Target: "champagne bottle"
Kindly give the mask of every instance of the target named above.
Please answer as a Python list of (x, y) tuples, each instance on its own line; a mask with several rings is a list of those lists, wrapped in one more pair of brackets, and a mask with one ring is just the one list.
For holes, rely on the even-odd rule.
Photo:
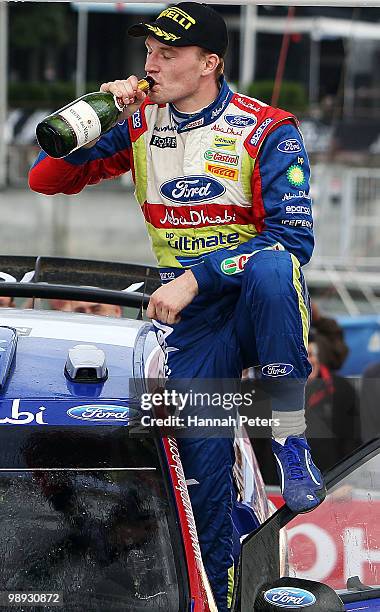
[[(65, 156), (102, 135), (116, 124), (124, 108), (122, 101), (109, 92), (102, 91), (87, 94), (70, 103), (47, 117), (36, 126), (36, 138), (41, 148), (50, 156), (54, 158), (60, 158)], [(146, 92), (154, 85), (154, 81), (151, 77), (147, 76), (139, 81), (137, 87)]]

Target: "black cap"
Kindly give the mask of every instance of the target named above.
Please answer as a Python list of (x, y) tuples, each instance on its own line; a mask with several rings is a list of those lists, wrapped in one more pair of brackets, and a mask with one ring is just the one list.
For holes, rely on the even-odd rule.
[(210, 6), (196, 2), (182, 2), (175, 5), (171, 5), (160, 13), (154, 22), (135, 24), (128, 29), (128, 34), (137, 37), (150, 35), (165, 44), (178, 47), (195, 45), (206, 49), (223, 57), (227, 49), (228, 43), (228, 36), (226, 24), (222, 16)]

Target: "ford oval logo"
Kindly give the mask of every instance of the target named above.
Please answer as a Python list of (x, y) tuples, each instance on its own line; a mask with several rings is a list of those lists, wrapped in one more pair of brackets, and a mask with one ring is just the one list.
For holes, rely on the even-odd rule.
[(283, 153), (299, 153), (302, 149), (302, 147), (300, 143), (297, 139), (288, 139), (279, 143), (277, 147), (278, 150)]
[(70, 408), (67, 412), (68, 416), (77, 419), (88, 421), (115, 422), (129, 422), (129, 408), (116, 405), (83, 405)]
[(238, 115), (239, 116), (233, 115), (225, 115), (224, 119), (230, 126), (237, 127), (245, 127), (255, 125), (257, 124), (257, 120), (255, 117), (251, 117)]
[(186, 204), (200, 202), (215, 199), (225, 193), (225, 188), (218, 180), (202, 175), (195, 175), (186, 177), (179, 177), (163, 183), (160, 188), (160, 193), (166, 198), (174, 202), (178, 202)]
[(262, 368), (262, 373), (267, 376), (274, 377), (285, 376), (290, 374), (294, 370), (294, 366), (292, 364), (278, 363), (272, 363), (274, 364), (269, 364), (263, 367)]
[(296, 609), (310, 606), (316, 602), (315, 596), (310, 592), (306, 590), (294, 587), (278, 587), (267, 590), (264, 594), (264, 599), (268, 602), (275, 606), (280, 607), (292, 608)]

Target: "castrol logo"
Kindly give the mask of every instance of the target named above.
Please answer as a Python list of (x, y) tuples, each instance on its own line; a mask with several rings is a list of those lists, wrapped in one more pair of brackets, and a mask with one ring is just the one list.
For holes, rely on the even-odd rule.
[(212, 162), (222, 163), (234, 166), (238, 165), (239, 156), (237, 155), (229, 154), (225, 153), (221, 153), (217, 151), (208, 150), (204, 153), (204, 157), (207, 161)]

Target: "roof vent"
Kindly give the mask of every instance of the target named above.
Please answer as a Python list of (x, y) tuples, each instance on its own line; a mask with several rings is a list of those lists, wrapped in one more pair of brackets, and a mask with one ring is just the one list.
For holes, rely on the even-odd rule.
[(106, 364), (106, 357), (104, 351), (93, 345), (85, 345), (84, 344), (74, 346), (69, 350), (65, 366), (65, 375), (71, 380), (75, 382), (86, 383), (96, 383), (103, 382), (107, 379), (108, 375)]

